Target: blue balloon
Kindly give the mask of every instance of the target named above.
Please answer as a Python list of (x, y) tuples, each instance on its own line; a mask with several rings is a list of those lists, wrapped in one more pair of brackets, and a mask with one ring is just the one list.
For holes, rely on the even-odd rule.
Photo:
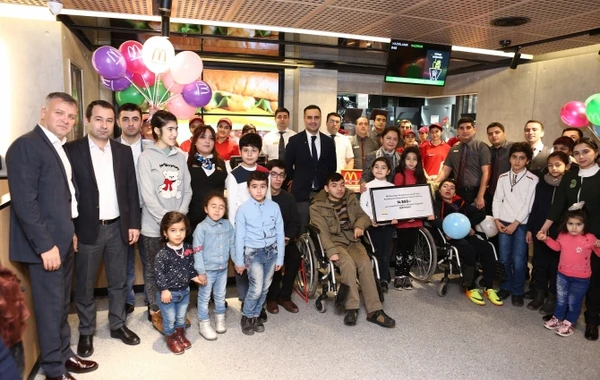
[(456, 240), (465, 238), (470, 232), (471, 226), (469, 219), (464, 215), (460, 213), (452, 213), (444, 218), (442, 226), (445, 234), (451, 238)]

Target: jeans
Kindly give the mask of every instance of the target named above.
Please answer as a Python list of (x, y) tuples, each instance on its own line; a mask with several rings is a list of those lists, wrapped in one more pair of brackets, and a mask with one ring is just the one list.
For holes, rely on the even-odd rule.
[[(504, 265), (506, 273), (505, 281), (502, 282), (500, 286), (501, 289), (510, 291), (514, 296), (524, 296), (524, 286), (527, 269), (527, 253), (528, 247), (526, 241), (527, 226), (522, 224), (516, 228), (512, 235), (508, 235), (503, 233), (499, 233), (499, 261)], [(506, 227), (509, 223), (501, 221)]]
[(152, 311), (159, 311), (158, 300), (154, 298), (158, 290), (157, 288), (155, 276), (155, 263), (156, 257), (159, 252), (164, 246), (163, 239), (159, 237), (149, 237), (141, 235), (140, 239), (146, 253), (146, 263), (144, 277), (145, 288), (149, 307)]
[(170, 303), (166, 304), (161, 301), (161, 291), (156, 291), (156, 300), (162, 316), (163, 334), (167, 336), (172, 335), (177, 328), (185, 328), (185, 323), (189, 300), (190, 288), (183, 288), (170, 290), (172, 298)]
[(269, 287), (271, 283), (277, 258), (277, 248), (275, 244), (265, 248), (245, 248), (245, 264), (248, 273), (249, 287), (244, 300), (244, 307), (242, 311), (242, 315), (249, 318), (255, 317), (259, 317), (262, 307), (265, 302)]
[(576, 322), (581, 312), (583, 299), (589, 287), (590, 282), (590, 278), (578, 278), (565, 275), (559, 272), (557, 276), (557, 294), (554, 315), (558, 320), (566, 320), (570, 322), (574, 325)]
[(213, 293), (215, 306), (214, 313), (217, 314), (224, 314), (226, 309), (225, 306), (225, 300), (227, 280), (227, 269), (220, 270), (210, 270), (206, 272), (207, 283), (204, 286), (198, 285), (197, 310), (198, 321), (205, 321), (209, 320), (209, 314), (208, 305), (210, 300), (211, 292)]
[[(135, 305), (135, 294), (133, 290), (133, 285), (135, 278), (135, 250), (136, 244), (132, 245), (129, 245), (128, 249), (127, 264), (127, 277), (126, 281), (127, 291), (127, 296), (126, 303), (131, 305)], [(137, 245), (139, 251), (144, 277), (146, 272), (146, 252), (143, 245), (140, 240)], [(144, 299), (147, 303), (147, 294)], [(144, 287), (144, 293), (146, 290)]]

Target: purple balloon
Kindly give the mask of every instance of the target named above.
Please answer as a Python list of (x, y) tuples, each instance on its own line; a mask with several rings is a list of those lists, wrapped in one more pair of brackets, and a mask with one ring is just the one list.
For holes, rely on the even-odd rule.
[(116, 79), (121, 77), (125, 74), (127, 67), (126, 62), (120, 51), (110, 46), (103, 46), (95, 50), (92, 57), (92, 63), (95, 70), (103, 77), (107, 79)]
[(212, 97), (212, 91), (209, 85), (204, 82), (200, 80), (198, 80), (184, 86), (182, 91), (182, 95), (185, 101), (190, 105), (196, 107), (204, 107), (211, 101)]
[(125, 76), (115, 79), (108, 79), (101, 76), (100, 80), (103, 85), (113, 91), (122, 91), (128, 88), (131, 84), (130, 80), (132, 75), (128, 72), (126, 72)]

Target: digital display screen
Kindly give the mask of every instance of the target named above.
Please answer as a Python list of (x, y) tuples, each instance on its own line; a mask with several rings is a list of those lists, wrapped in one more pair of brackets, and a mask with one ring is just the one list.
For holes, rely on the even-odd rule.
[(388, 62), (385, 75), (385, 82), (415, 84), (437, 86), (444, 86), (449, 62), (450, 58), (451, 46), (437, 45), (404, 41), (396, 40), (392, 40), (388, 56)]

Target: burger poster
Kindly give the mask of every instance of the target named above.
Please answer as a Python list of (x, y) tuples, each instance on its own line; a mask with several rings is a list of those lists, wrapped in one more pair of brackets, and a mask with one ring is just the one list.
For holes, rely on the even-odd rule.
[(213, 94), (211, 101), (202, 110), (205, 123), (215, 126), (219, 119), (223, 117), (229, 118), (232, 122), (234, 130), (239, 130), (246, 124), (254, 124), (258, 131), (267, 131), (275, 129), (274, 112), (278, 108), (279, 86), (279, 72), (242, 71), (232, 70), (204, 69), (202, 80), (211, 87)]

